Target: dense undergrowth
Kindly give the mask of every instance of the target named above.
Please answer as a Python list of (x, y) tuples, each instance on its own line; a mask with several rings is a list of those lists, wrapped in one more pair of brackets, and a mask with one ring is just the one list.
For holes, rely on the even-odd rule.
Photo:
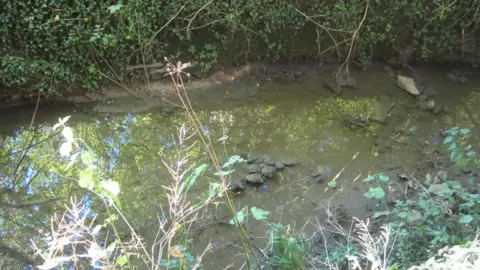
[(479, 2), (470, 0), (442, 1), (398, 1), (394, 0), (372, 1), (359, 0), (349, 1), (278, 1), (266, 0), (200, 1), (156, 1), (150, 0), (104, 1), (82, 0), (78, 1), (23, 0), (7, 2), (0, 6), (0, 75), (5, 97), (36, 95), (39, 88), (46, 95), (60, 95), (68, 93), (68, 85), (80, 85), (87, 89), (97, 89), (102, 82), (115, 81), (124, 82), (133, 78), (150, 76), (146, 70), (134, 71), (126, 69), (127, 65), (146, 64), (163, 61), (164, 57), (197, 60), (199, 72), (206, 73), (217, 64), (239, 63), (255, 59), (266, 59), (271, 60), (304, 58), (319, 59), (333, 56), (342, 61), (346, 59), (357, 61), (361, 66), (366, 66), (373, 59), (381, 58), (390, 60), (393, 64), (417, 60), (452, 61), (468, 63), (477, 66), (480, 60), (480, 52), (476, 36), (480, 19)]

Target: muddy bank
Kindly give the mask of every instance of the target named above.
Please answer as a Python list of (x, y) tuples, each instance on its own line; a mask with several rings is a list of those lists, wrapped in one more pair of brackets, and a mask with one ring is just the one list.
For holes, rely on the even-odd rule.
[[(299, 64), (270, 64), (262, 61), (237, 67), (224, 68), (204, 78), (193, 75), (189, 77), (185, 76), (184, 83), (191, 102), (196, 106), (219, 105), (229, 101), (249, 100), (260, 98), (270, 82), (285, 84), (299, 83), (312, 78), (318, 78), (318, 84), (323, 84), (330, 92), (325, 92), (312, 89), (320, 95), (326, 96), (339, 94), (335, 83), (340, 83), (335, 77), (340, 65), (335, 63), (329, 63), (311, 62)], [(158, 110), (170, 113), (182, 106), (171, 78), (163, 74), (153, 77), (148, 83), (112, 84), (94, 93), (79, 94), (85, 91), (75, 91), (69, 96), (55, 98), (33, 97), (29, 99), (17, 99), (5, 100), (0, 103), (0, 110), (4, 112), (19, 107), (36, 107), (37, 102), (41, 103), (40, 107), (59, 106), (72, 106), (82, 111), (106, 114), (127, 113), (139, 113), (154, 110)], [(367, 70), (356, 68), (354, 64), (349, 69), (353, 79), (358, 75), (372, 77), (390, 75), (394, 84), (397, 74), (413, 77), (423, 87), (425, 83), (422, 74), (425, 70), (433, 70), (431, 66), (418, 66), (413, 69), (405, 68), (401, 70), (395, 70), (385, 63), (377, 62)], [(457, 84), (464, 84), (470, 82), (474, 71), (467, 67), (462, 67), (455, 69), (443, 67), (441, 72), (445, 74), (446, 83)], [(362, 95), (370, 91), (362, 86), (362, 79), (358, 82), (354, 80), (354, 89), (359, 88), (354, 95)], [(348, 90), (341, 95), (349, 96)], [(425, 90), (432, 92), (431, 88)]]

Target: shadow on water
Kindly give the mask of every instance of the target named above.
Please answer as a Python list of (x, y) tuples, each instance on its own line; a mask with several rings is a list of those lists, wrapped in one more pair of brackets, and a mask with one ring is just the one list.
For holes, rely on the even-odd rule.
[[(226, 161), (229, 156), (247, 153), (251, 156), (268, 156), (275, 160), (294, 159), (298, 165), (284, 170), (262, 185), (248, 188), (233, 199), (238, 208), (256, 206), (272, 212), (269, 221), (290, 224), (311, 234), (314, 228), (309, 223), (313, 217), (324, 217), (324, 204), (344, 208), (349, 216), (365, 217), (371, 214), (372, 202), (363, 196), (367, 188), (361, 181), (370, 174), (381, 172), (395, 176), (389, 169), (399, 167), (412, 172), (428, 144), (435, 144), (434, 134), (443, 128), (456, 125), (475, 128), (475, 119), (480, 119), (480, 95), (472, 91), (479, 82), (472, 82), (463, 86), (449, 84), (440, 73), (427, 72), (429, 81), (436, 90), (435, 102), (447, 105), (450, 111), (436, 115), (416, 107), (415, 101), (393, 85), (389, 76), (379, 71), (379, 75), (356, 74), (359, 90), (345, 90), (345, 98), (328, 97), (328, 93), (317, 77), (308, 78), (299, 83), (289, 83), (269, 81), (262, 85), (257, 95), (246, 100), (217, 102), (214, 106), (207, 106), (197, 111), (205, 132), (212, 140), (221, 160)], [(177, 144), (174, 139), (178, 127), (189, 120), (184, 113), (166, 115), (154, 112), (108, 116), (73, 114), (70, 124), (78, 137), (82, 138), (100, 157), (105, 176), (120, 182), (123, 210), (145, 239), (151, 240), (157, 231), (157, 218), (166, 214), (165, 194), (162, 188), (171, 181), (162, 161), (174, 164)], [(67, 110), (38, 113), (38, 128), (34, 131), (27, 128), (28, 124), (5, 114), (0, 117), (4, 131), (10, 135), (3, 138), (0, 175), (4, 191), (11, 190), (7, 202), (19, 204), (59, 197), (59, 201), (32, 207), (13, 207), (2, 204), (2, 238), (26, 244), (38, 235), (36, 228), (48, 229), (48, 217), (63, 210), (61, 200), (72, 194), (85, 195), (74, 180), (77, 171), (63, 172), (66, 161), (59, 157), (58, 151), (62, 138), (52, 135), (51, 126), (56, 122), (46, 121), (42, 117), (64, 117)], [(233, 258), (241, 260), (236, 231), (231, 226), (213, 221), (229, 214), (221, 205), (207, 210), (204, 221), (199, 222), (191, 231), (194, 249), (202, 250), (210, 241), (216, 244), (212, 254), (207, 255), (205, 263), (206, 269), (220, 269), (230, 263)], [(386, 125), (373, 123), (367, 128), (357, 128), (344, 121), (350, 115), (372, 116), (379, 95), (386, 95), (395, 106), (391, 112)], [(251, 219), (247, 225), (256, 245), (265, 245), (265, 224)], [(203, 148), (197, 143), (188, 152), (190, 160), (198, 165), (206, 161)], [(199, 180), (193, 191), (192, 201), (199, 199), (213, 177), (205, 177)], [(238, 167), (231, 180), (247, 175), (246, 167)], [(309, 176), (322, 172), (323, 182)], [(26, 148), (28, 152), (19, 167), (18, 162)], [(93, 205), (93, 211), (102, 213), (101, 209)], [(6, 216), (15, 216), (16, 221), (8, 220)], [(11, 126), (17, 127), (12, 135)]]

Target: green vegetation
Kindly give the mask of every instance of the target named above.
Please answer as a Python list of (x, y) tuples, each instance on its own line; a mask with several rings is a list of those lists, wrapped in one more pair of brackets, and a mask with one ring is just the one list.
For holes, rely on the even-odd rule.
[(163, 61), (165, 56), (169, 59), (196, 60), (199, 70), (204, 73), (210, 71), (216, 63), (227, 64), (255, 59), (277, 60), (282, 58), (293, 59), (300, 57), (322, 58), (335, 55), (342, 59), (355, 60), (365, 68), (371, 60), (377, 58), (391, 59), (393, 64), (422, 59), (440, 61), (447, 60), (464, 62), (477, 66), (480, 61), (480, 52), (475, 33), (479, 23), (478, 14), (479, 2), (469, 0), (447, 1), (367, 1), (363, 0), (345, 1), (282, 1), (260, 0), (230, 1), (163, 1), (141, 0), (107, 2), (103, 1), (83, 0), (73, 2), (64, 0), (56, 1), (44, 0), (34, 1), (22, 0), (8, 2), (0, 7), (0, 55), (2, 59), (0, 65), (1, 85), (8, 90), (7, 95), (11, 97), (15, 95), (30, 96), (38, 89), (45, 95), (66, 95), (65, 85), (75, 84), (90, 89), (96, 89), (101, 83), (113, 81), (123, 83), (133, 78), (148, 76), (147, 72), (127, 70), (127, 65), (148, 64)]

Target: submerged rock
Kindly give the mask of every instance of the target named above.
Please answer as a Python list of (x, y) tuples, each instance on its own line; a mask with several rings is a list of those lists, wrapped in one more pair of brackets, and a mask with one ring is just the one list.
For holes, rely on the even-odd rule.
[(267, 178), (271, 178), (273, 177), (275, 172), (276, 172), (276, 168), (273, 166), (264, 166), (261, 170), (261, 175), (262, 175)]
[(415, 96), (421, 95), (420, 94), (420, 92), (417, 87), (413, 78), (406, 77), (399, 75), (398, 75), (396, 84), (402, 89)]
[(284, 169), (285, 168), (285, 164), (282, 162), (275, 162), (275, 167), (277, 171), (280, 171)]
[(260, 173), (261, 169), (259, 165), (255, 164), (250, 164), (248, 170), (249, 174), (258, 173)]
[(255, 174), (251, 174), (247, 175), (246, 180), (248, 183), (255, 184), (263, 184), (264, 182), (264, 180), (261, 174), (257, 173), (253, 173)]
[(245, 180), (246, 179), (240, 179), (242, 180), (233, 181), (230, 185), (229, 187), (232, 192), (235, 193), (239, 193), (245, 190), (246, 189)]
[(353, 77), (349, 76), (339, 76), (337, 77), (336, 78), (336, 83), (338, 87), (349, 87), (355, 89), (357, 89), (357, 83), (355, 79)]

